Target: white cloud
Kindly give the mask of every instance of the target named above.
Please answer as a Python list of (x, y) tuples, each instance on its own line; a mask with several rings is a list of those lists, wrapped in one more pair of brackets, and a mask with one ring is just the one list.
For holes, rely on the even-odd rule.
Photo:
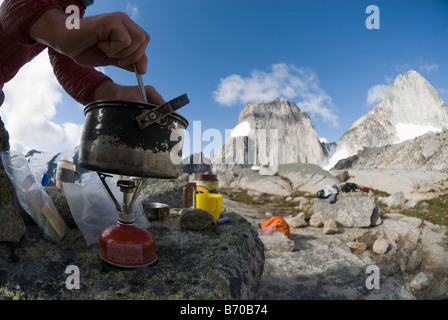
[(319, 116), (324, 121), (336, 126), (338, 125), (338, 117), (333, 113), (335, 109), (331, 99), (320, 86), (317, 73), (313, 70), (306, 67), (298, 68), (292, 65), (288, 65), (281, 63), (270, 66), (272, 71), (268, 72), (257, 70), (253, 70), (249, 77), (244, 78), (240, 75), (234, 74), (220, 80), (218, 87), (213, 93), (216, 102), (221, 105), (230, 107), (239, 104), (246, 104), (253, 101), (258, 101), (269, 102), (278, 98), (284, 98), (290, 100), (299, 100), (297, 104), (301, 110), (308, 112), (312, 116)]
[(423, 72), (430, 73), (430, 72), (438, 70), (438, 65), (436, 64), (429, 64), (425, 62), (418, 66), (420, 72)]
[(126, 11), (131, 18), (134, 19), (138, 18), (139, 12), (139, 10), (137, 6), (133, 5), (129, 2), (127, 4)]
[(383, 94), (388, 87), (393, 84), (396, 78), (399, 74), (404, 74), (411, 70), (414, 70), (420, 73), (424, 73), (428, 74), (434, 71), (438, 71), (438, 64), (435, 63), (431, 64), (427, 62), (420, 58), (419, 58), (412, 63), (408, 62), (404, 62), (400, 64), (396, 64), (394, 68), (395, 70), (387, 75), (385, 75), (385, 81), (390, 85), (384, 84), (379, 84), (371, 87), (368, 91), (366, 101), (367, 106), (370, 107), (376, 104)]
[(368, 107), (370, 107), (376, 104), (381, 97), (388, 86), (389, 85), (382, 84), (377, 85), (373, 86), (368, 90), (367, 95), (366, 102)]
[(244, 91), (245, 81), (242, 77), (236, 74), (233, 74), (224, 79), (222, 79), (220, 84), (218, 90), (214, 92), (215, 97), (215, 101), (222, 105), (227, 106), (231, 106), (238, 103), (241, 99), (240, 97)]
[(71, 123), (64, 123), (63, 127), (65, 136), (66, 136), (67, 143), (72, 146), (78, 146), (80, 143), (80, 139), (82, 134), (83, 126), (83, 125)]
[(401, 73), (403, 74), (407, 72), (412, 69), (413, 69), (421, 73), (426, 73), (428, 74), (434, 71), (438, 71), (438, 64), (434, 63), (431, 64), (427, 62), (420, 58), (416, 59), (413, 63), (407, 62), (395, 65), (395, 72), (393, 77), (397, 76), (396, 75), (396, 73)]
[(47, 51), (45, 51), (23, 67), (15, 77), (4, 86), (4, 90), (6, 98), (4, 105), (0, 109), (0, 114), (10, 135), (10, 143), (12, 148), (24, 150), (35, 149), (51, 152), (58, 152), (75, 146), (79, 144), (80, 134), (82, 125), (70, 123), (58, 124), (53, 120), (57, 112), (57, 107), (62, 103), (62, 89), (53, 73), (48, 56)]

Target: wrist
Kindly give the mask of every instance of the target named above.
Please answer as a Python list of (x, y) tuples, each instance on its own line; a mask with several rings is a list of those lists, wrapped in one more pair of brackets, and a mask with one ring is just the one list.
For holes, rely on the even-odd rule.
[[(66, 16), (60, 9), (54, 8), (47, 11), (41, 15), (31, 27), (29, 31), (29, 38), (33, 41), (41, 43), (45, 45), (53, 48), (59, 51), (59, 45), (64, 37), (65, 27), (65, 22)], [(52, 28), (47, 27), (52, 25)]]
[(96, 32), (97, 22), (102, 16), (81, 19), (81, 25), (79, 29), (68, 29), (66, 25), (67, 15), (61, 9), (53, 8), (42, 14), (31, 27), (28, 35), (31, 40), (38, 42), (54, 49), (58, 52), (73, 58), (86, 50), (96, 44), (98, 40)]

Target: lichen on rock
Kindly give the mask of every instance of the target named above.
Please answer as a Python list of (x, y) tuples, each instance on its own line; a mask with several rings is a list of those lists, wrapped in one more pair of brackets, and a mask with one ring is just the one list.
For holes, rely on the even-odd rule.
[[(126, 269), (113, 266), (100, 259), (98, 245), (87, 246), (81, 232), (76, 228), (71, 228), (61, 242), (57, 244), (45, 240), (37, 226), (27, 226), (27, 231), (23, 239), (17, 244), (0, 243), (0, 293), (20, 286), (21, 293), (17, 297), (21, 299), (47, 299), (51, 300), (72, 299), (92, 300), (121, 299), (137, 300), (144, 299), (182, 300), (217, 299), (258, 299), (261, 279), (264, 265), (264, 256), (263, 245), (250, 223), (236, 213), (226, 211), (225, 215), (232, 219), (229, 223), (200, 230), (186, 230), (181, 228), (179, 223), (180, 215), (171, 215), (162, 220), (152, 222), (150, 229), (156, 240), (157, 260), (152, 265), (134, 269)], [(80, 289), (67, 289), (66, 284), (70, 275), (65, 273), (66, 268), (72, 265), (77, 266), (79, 270)]]

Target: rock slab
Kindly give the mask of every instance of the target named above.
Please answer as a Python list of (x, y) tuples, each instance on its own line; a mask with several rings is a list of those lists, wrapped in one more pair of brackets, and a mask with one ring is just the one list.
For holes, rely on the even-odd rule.
[[(127, 269), (115, 267), (100, 259), (97, 244), (87, 247), (82, 233), (76, 228), (71, 228), (61, 243), (55, 244), (44, 239), (40, 230), (35, 226), (27, 226), (27, 232), (19, 243), (0, 243), (0, 300), (5, 298), (31, 300), (37, 299), (54, 300), (119, 300), (174, 299), (178, 300), (189, 299), (199, 300), (204, 299), (257, 299), (264, 263), (263, 245), (250, 223), (236, 213), (230, 212), (224, 214), (230, 218), (230, 222), (217, 226), (213, 225), (202, 231), (180, 229), (179, 216), (173, 214), (162, 220), (153, 222), (150, 229), (156, 240), (157, 260), (152, 265), (136, 269)], [(69, 266), (78, 266), (80, 276), (79, 289), (68, 289), (66, 285), (70, 274), (65, 273)]]
[(321, 221), (334, 220), (336, 221), (345, 227), (368, 227), (372, 225), (372, 221), (377, 221), (378, 211), (378, 207), (372, 194), (363, 192), (354, 192), (350, 193), (339, 193), (336, 202), (331, 204), (325, 199), (315, 199), (313, 206), (313, 212), (314, 210), (313, 218)]

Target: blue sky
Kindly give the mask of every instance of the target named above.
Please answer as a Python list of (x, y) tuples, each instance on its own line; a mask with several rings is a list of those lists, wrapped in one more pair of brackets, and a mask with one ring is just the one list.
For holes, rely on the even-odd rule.
[[(421, 73), (436, 89), (444, 101), (448, 103), (448, 1), (434, 0), (418, 1), (306, 0), (134, 0), (96, 0), (94, 5), (88, 8), (88, 15), (117, 11), (125, 11), (150, 34), (151, 40), (147, 50), (149, 58), (148, 73), (143, 77), (145, 84), (153, 85), (167, 101), (187, 92), (191, 103), (178, 111), (191, 122), (200, 121), (202, 130), (213, 128), (222, 132), (235, 126), (242, 108), (252, 99), (272, 100), (276, 97), (283, 97), (295, 103), (310, 115), (319, 136), (336, 142), (353, 123), (373, 107), (376, 95), (374, 90), (392, 84), (397, 75), (413, 69)], [(56, 111), (51, 117), (51, 122), (56, 124), (71, 123), (81, 126), (84, 119), (82, 108), (59, 89), (63, 99), (54, 103)], [(118, 83), (129, 85), (137, 83), (134, 74), (112, 67), (106, 67), (104, 71)], [(371, 15), (365, 12), (368, 5), (376, 5), (380, 11), (380, 29), (366, 29), (366, 19)]]

